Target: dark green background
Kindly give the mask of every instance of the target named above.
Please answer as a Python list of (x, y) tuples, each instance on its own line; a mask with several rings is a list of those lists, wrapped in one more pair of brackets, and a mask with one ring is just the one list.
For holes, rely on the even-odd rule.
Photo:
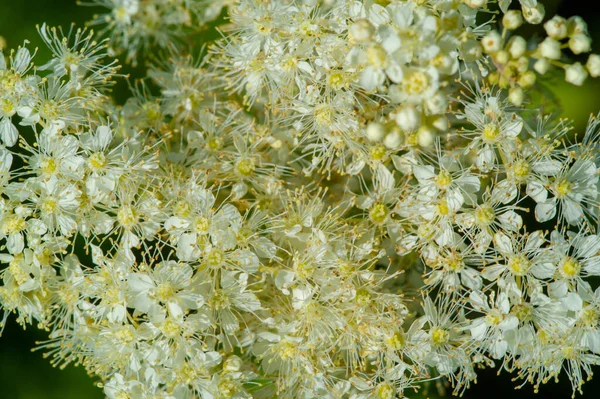
[[(62, 371), (52, 367), (40, 352), (30, 352), (36, 341), (47, 339), (47, 335), (32, 328), (24, 331), (10, 319), (0, 340), (0, 399), (103, 399), (101, 391), (81, 368), (69, 367)], [(72, 21), (81, 26), (102, 8), (78, 7), (73, 0), (0, 0), (0, 35), (6, 39), (8, 48), (15, 48), (27, 40), (31, 41), (30, 48), (40, 47), (36, 58), (38, 64), (43, 63), (50, 55), (37, 34), (35, 26), (44, 22), (51, 26), (62, 25), (67, 31)], [(548, 384), (535, 396), (531, 387), (527, 385), (521, 390), (514, 391), (515, 384), (505, 372), (498, 377), (493, 369), (480, 372), (479, 382), (470, 389), (464, 397), (468, 399), (498, 398), (509, 398), (514, 399), (534, 397), (542, 399), (571, 398), (570, 384), (564, 375), (560, 384)], [(579, 88), (563, 83), (561, 77), (551, 76), (543, 79), (560, 101), (564, 116), (575, 119), (577, 130), (582, 131), (590, 114), (600, 112), (600, 79), (586, 82), (585, 87)], [(586, 19), (595, 42), (593, 51), (600, 52), (600, 12), (596, 0), (542, 0), (547, 7), (547, 15), (558, 13), (563, 16), (580, 15)], [(600, 394), (600, 377), (584, 385), (585, 398), (598, 398)], [(120, 98), (127, 85), (121, 81), (117, 90)], [(425, 397), (438, 398), (433, 385)], [(131, 73), (134, 79), (139, 71), (126, 68), (124, 72)]]

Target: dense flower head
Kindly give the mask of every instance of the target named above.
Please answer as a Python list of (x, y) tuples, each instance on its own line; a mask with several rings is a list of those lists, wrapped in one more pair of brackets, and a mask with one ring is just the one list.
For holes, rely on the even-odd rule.
[[(600, 123), (593, 115), (584, 134), (573, 135), (571, 125), (538, 107), (541, 76), (561, 68), (567, 82), (577, 85), (600, 75), (600, 56), (591, 53), (586, 64), (569, 60), (590, 52), (591, 42), (583, 18), (546, 17), (542, 1), (448, 0), (349, 1), (345, 0), (243, 0), (221, 1), (93, 0), (108, 10), (91, 22), (103, 26), (100, 33), (72, 27), (67, 32), (44, 25), (37, 28), (53, 59), (40, 63), (26, 44), (0, 57), (0, 304), (4, 312), (0, 329), (11, 318), (49, 330), (49, 339), (40, 344), (56, 365), (79, 364), (99, 379), (107, 398), (221, 399), (230, 398), (302, 398), (395, 399), (435, 378), (446, 379), (459, 394), (476, 381), (476, 368), (496, 366), (537, 387), (565, 371), (576, 393), (600, 360), (600, 289), (593, 278), (600, 275), (599, 189)], [(116, 53), (135, 64), (148, 49), (160, 49), (143, 79), (131, 85), (131, 97), (121, 106), (110, 97), (110, 86), (121, 78)], [(202, 29), (218, 29), (222, 34), (194, 49), (185, 44)], [(534, 41), (515, 33), (522, 24), (541, 25), (546, 36)]]

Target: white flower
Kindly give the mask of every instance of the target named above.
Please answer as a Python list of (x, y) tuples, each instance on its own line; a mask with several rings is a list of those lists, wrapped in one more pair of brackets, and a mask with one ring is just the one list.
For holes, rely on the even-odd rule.
[(534, 212), (538, 221), (544, 222), (553, 219), (560, 209), (559, 220), (563, 220), (572, 225), (579, 225), (584, 222), (586, 216), (595, 214), (592, 208), (598, 203), (598, 168), (590, 157), (582, 154), (577, 160), (568, 160), (563, 164), (562, 169), (551, 181), (549, 185), (553, 197), (547, 199), (547, 190), (539, 185), (535, 188), (531, 186), (533, 198), (538, 202)]
[(506, 333), (511, 330), (515, 329), (518, 325), (518, 319), (514, 315), (510, 314), (511, 306), (508, 298), (504, 293), (500, 293), (497, 297), (491, 296), (489, 298), (482, 293), (477, 291), (472, 291), (469, 297), (469, 301), (477, 311), (483, 313), (483, 316), (472, 320), (469, 328), (472, 338), (483, 343), (480, 344), (491, 354), (493, 358), (498, 359), (504, 356), (508, 348), (508, 343), (506, 339)]

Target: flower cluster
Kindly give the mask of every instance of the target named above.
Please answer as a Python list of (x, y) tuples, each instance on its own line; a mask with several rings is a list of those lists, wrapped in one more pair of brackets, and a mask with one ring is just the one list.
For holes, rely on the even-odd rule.
[[(565, 69), (565, 80), (576, 85), (600, 74), (600, 56), (590, 55), (586, 65), (569, 62), (563, 48), (576, 55), (591, 52), (591, 43), (582, 18), (546, 17), (541, 1), (521, 0), (521, 11), (502, 0), (285, 1), (101, 0), (111, 12), (92, 21), (104, 24), (111, 37), (98, 40), (91, 30), (38, 28), (54, 57), (36, 68), (26, 44), (0, 59), (0, 241), (2, 326), (10, 318), (49, 331), (49, 339), (40, 344), (56, 365), (80, 364), (97, 379), (109, 399), (397, 398), (437, 377), (461, 394), (476, 378), (476, 368), (497, 366), (536, 388), (565, 372), (576, 393), (600, 360), (600, 290), (593, 276), (600, 276), (600, 121), (592, 116), (584, 133), (574, 136), (570, 123), (539, 112), (540, 77), (557, 67)], [(162, 49), (122, 106), (109, 97), (109, 87), (121, 78), (113, 53), (123, 52), (131, 63), (146, 49)], [(203, 47), (190, 50), (174, 39), (191, 39), (210, 22), (224, 34)], [(522, 24), (542, 25), (548, 37), (536, 42), (514, 33)]]

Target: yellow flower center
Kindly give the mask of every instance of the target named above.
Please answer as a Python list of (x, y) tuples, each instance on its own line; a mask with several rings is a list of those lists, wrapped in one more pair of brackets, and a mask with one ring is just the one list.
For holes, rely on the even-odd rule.
[(447, 258), (445, 263), (444, 264), (444, 268), (449, 271), (456, 272), (457, 272), (461, 271), (464, 267), (465, 266), (463, 261), (461, 257), (460, 256), (452, 255)]
[(375, 204), (371, 209), (369, 213), (369, 216), (372, 222), (379, 225), (384, 223), (389, 215), (389, 211), (386, 205), (384, 204)]
[(369, 65), (377, 69), (382, 69), (386, 67), (388, 63), (387, 60), (387, 54), (385, 50), (381, 47), (377, 46), (372, 46), (367, 49), (367, 55), (366, 57), (368, 65)]
[(20, 216), (15, 214), (11, 214), (5, 219), (3, 224), (2, 224), (1, 228), (4, 234), (12, 235), (18, 233), (26, 228), (26, 223), (24, 219)]
[(385, 343), (388, 348), (394, 350), (398, 350), (404, 347), (406, 340), (404, 334), (401, 332), (396, 332), (396, 333), (386, 339)]
[(345, 75), (341, 72), (333, 72), (329, 74), (328, 78), (328, 82), (331, 87), (335, 90), (339, 90), (346, 86), (346, 82)]
[(511, 311), (511, 312), (519, 321), (524, 322), (530, 321), (532, 318), (532, 314), (530, 306), (526, 304), (516, 304)]
[(205, 257), (204, 259), (207, 265), (212, 268), (216, 268), (218, 267), (223, 263), (224, 257), (223, 251), (217, 248), (213, 248)]
[(475, 220), (477, 224), (481, 227), (486, 227), (493, 223), (495, 216), (495, 212), (492, 206), (488, 204), (484, 204), (476, 208), (475, 213)]
[(442, 169), (436, 178), (435, 184), (441, 189), (445, 189), (449, 186), (452, 181), (452, 177), (450, 173), (446, 170)]
[(213, 295), (209, 302), (210, 305), (213, 309), (218, 310), (223, 310), (229, 308), (231, 304), (231, 301), (227, 294), (221, 290), (217, 290)]
[(295, 345), (295, 344), (289, 341), (283, 341), (278, 345), (277, 352), (279, 356), (282, 360), (287, 360), (294, 359), (298, 354), (298, 350)]
[(170, 282), (166, 282), (164, 283), (159, 285), (156, 290), (155, 293), (156, 298), (163, 303), (166, 302), (176, 294), (177, 290), (175, 286), (171, 283)]
[(181, 330), (178, 324), (172, 320), (171, 319), (167, 319), (163, 324), (161, 330), (166, 337), (169, 338), (174, 339), (179, 337), (180, 335)]
[(133, 341), (135, 337), (134, 336), (132, 332), (129, 328), (121, 328), (115, 333), (115, 337), (123, 344), (127, 344)]
[(379, 399), (393, 399), (395, 396), (395, 389), (388, 383), (383, 383), (378, 385), (375, 391), (375, 397)]
[(209, 149), (214, 151), (219, 150), (223, 147), (223, 139), (214, 137), (209, 139), (206, 145), (208, 148)]
[(556, 192), (556, 197), (558, 198), (562, 198), (570, 194), (572, 190), (572, 183), (567, 180), (567, 179), (563, 178), (556, 182), (555, 188)]
[(105, 154), (101, 152), (98, 152), (91, 155), (88, 160), (88, 165), (91, 170), (95, 172), (99, 172), (100, 171), (105, 167), (106, 163), (106, 159)]
[(189, 216), (191, 212), (191, 206), (189, 202), (185, 200), (183, 200), (176, 202), (176, 203), (173, 210), (174, 214), (175, 215), (179, 217), (185, 218)]
[(299, 277), (303, 279), (310, 278), (313, 274), (315, 270), (315, 268), (313, 264), (308, 262), (299, 262), (295, 264), (295, 269), (296, 273)]
[(484, 141), (492, 143), (496, 141), (500, 135), (500, 130), (497, 124), (494, 123), (490, 123), (485, 126), (483, 130), (482, 135), (484, 139)]
[(132, 229), (136, 224), (138, 220), (136, 213), (132, 207), (128, 205), (124, 205), (119, 208), (117, 215), (117, 219), (120, 225), (124, 228), (128, 230)]
[(6, 98), (4, 99), (0, 99), (0, 111), (6, 115), (11, 116), (15, 113), (15, 105), (11, 98)]
[(209, 226), (210, 225), (209, 220), (205, 217), (199, 216), (194, 219), (194, 228), (195, 232), (201, 234), (205, 234), (208, 232)]
[(236, 167), (237, 172), (241, 175), (247, 177), (251, 176), (255, 170), (255, 167), (254, 160), (250, 158), (242, 158), (237, 162)]
[(513, 170), (515, 178), (519, 180), (524, 180), (529, 174), (531, 169), (529, 164), (527, 161), (523, 160), (518, 160), (513, 166)]
[(23, 270), (20, 266), (20, 264), (23, 260), (24, 256), (21, 254), (17, 254), (14, 258), (9, 264), (9, 270), (18, 285), (24, 284), (29, 278), (29, 274)]
[(330, 127), (333, 121), (334, 117), (334, 111), (332, 107), (328, 104), (321, 104), (315, 108), (314, 113), (314, 117), (316, 124), (322, 127)]
[(418, 95), (424, 92), (430, 84), (428, 75), (424, 72), (419, 70), (413, 70), (406, 75), (403, 81), (404, 90), (410, 95)]
[(40, 104), (39, 111), (40, 117), (46, 120), (54, 120), (58, 119), (59, 113), (59, 107), (57, 102), (53, 100), (45, 100)]
[(570, 279), (574, 278), (579, 276), (581, 269), (581, 264), (575, 259), (567, 255), (560, 263), (558, 269), (560, 274), (563, 278)]
[(526, 275), (531, 267), (531, 263), (527, 257), (521, 254), (515, 256), (510, 258), (507, 265), (509, 270), (513, 275), (520, 276)]
[(47, 175), (51, 175), (55, 173), (56, 172), (58, 168), (58, 164), (57, 160), (51, 157), (43, 157), (40, 163), (40, 168), (43, 174)]
[(447, 201), (445, 199), (441, 199), (437, 205), (438, 213), (441, 216), (447, 216), (450, 212)]
[(579, 315), (578, 324), (586, 329), (591, 330), (595, 329), (598, 325), (600, 321), (600, 312), (596, 309), (590, 306), (583, 309), (580, 316)]
[(371, 157), (374, 161), (378, 161), (382, 160), (385, 156), (387, 152), (387, 151), (384, 145), (380, 144), (377, 145), (371, 148)]
[(355, 298), (357, 303), (361, 306), (367, 306), (371, 304), (372, 300), (371, 294), (366, 290), (365, 289), (361, 289), (356, 292), (356, 296)]
[(430, 335), (432, 340), (434, 344), (439, 345), (443, 345), (449, 342), (450, 338), (450, 334), (447, 330), (437, 327), (431, 331)]
[(496, 309), (492, 309), (485, 317), (486, 324), (490, 326), (496, 326), (500, 324), (500, 323), (503, 319), (503, 315), (500, 310)]
[(566, 359), (575, 359), (578, 353), (578, 352), (573, 346), (569, 345), (561, 348), (561, 352), (563, 357)]
[(56, 199), (52, 197), (47, 197), (42, 201), (40, 209), (43, 214), (50, 215), (55, 214), (58, 209), (58, 203)]

